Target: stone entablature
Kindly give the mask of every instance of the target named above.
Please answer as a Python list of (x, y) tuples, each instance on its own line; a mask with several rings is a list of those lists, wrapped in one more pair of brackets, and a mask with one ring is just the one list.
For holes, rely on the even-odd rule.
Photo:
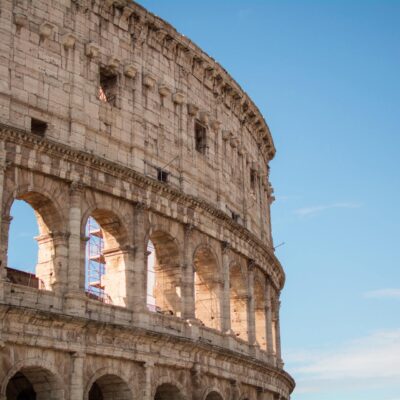
[[(161, 212), (167, 216), (178, 220), (183, 224), (191, 224), (208, 235), (222, 241), (227, 240), (234, 249), (250, 259), (254, 260), (270, 277), (276, 289), (280, 290), (284, 287), (285, 276), (282, 266), (272, 250), (266, 246), (247, 230), (227, 216), (207, 201), (187, 195), (172, 187), (164, 185), (156, 180), (92, 154), (76, 150), (51, 140), (36, 137), (27, 132), (0, 124), (0, 138), (8, 142), (10, 146), (17, 146), (8, 155), (7, 163), (35, 170), (39, 173), (48, 174), (63, 179), (68, 183), (72, 182), (78, 179), (85, 185), (107, 194), (111, 185), (113, 195), (132, 202), (143, 203), (146, 207), (154, 212)], [(160, 210), (160, 204), (168, 202), (169, 206)], [(25, 159), (20, 158), (21, 153), (25, 153)], [(215, 224), (214, 218), (218, 218), (218, 225)], [(224, 231), (219, 231), (222, 222)], [(103, 178), (106, 172), (108, 179)], [(166, 200), (160, 202), (160, 197)], [(49, 163), (49, 156), (53, 161)]]

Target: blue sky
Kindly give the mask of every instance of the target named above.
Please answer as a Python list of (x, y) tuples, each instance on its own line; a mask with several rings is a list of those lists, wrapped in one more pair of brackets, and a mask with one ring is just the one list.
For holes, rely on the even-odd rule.
[[(168, 0), (140, 0), (141, 4), (172, 24), (222, 64), (259, 106), (271, 129), (278, 153), (271, 164), (271, 179), (277, 197), (272, 209), (274, 242), (285, 244), (276, 250), (286, 271), (287, 281), (282, 297), (281, 325), (283, 352), (287, 370), (295, 377), (297, 385), (292, 400), (400, 400), (400, 165), (400, 1), (318, 1), (204, 0), (200, 1)], [(15, 220), (13, 235), (25, 235), (29, 224), (26, 220), (19, 228)], [(17, 258), (11, 253), (10, 258), (15, 263), (28, 263)], [(30, 252), (16, 251), (21, 256)]]

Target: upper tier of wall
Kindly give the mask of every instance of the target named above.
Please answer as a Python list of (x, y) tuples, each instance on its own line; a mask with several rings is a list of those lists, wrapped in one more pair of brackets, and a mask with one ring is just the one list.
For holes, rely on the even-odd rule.
[[(268, 245), (272, 246), (269, 209), (273, 197), (268, 178), (268, 162), (276, 153), (268, 127), (260, 113), (251, 100), (219, 64), (167, 23), (128, 0), (100, 0), (90, 1), (82, 0), (45, 2), (39, 7), (26, 0), (4, 3), (2, 35), (0, 68), (1, 118), (2, 122), (28, 131), (32, 131), (32, 119), (47, 122), (46, 136), (75, 148), (104, 157), (155, 179), (160, 178), (160, 168), (168, 173), (168, 184), (187, 194), (209, 202), (255, 234)], [(205, 142), (196, 145), (196, 125), (205, 128)], [(101, 98), (103, 88), (109, 101)]]

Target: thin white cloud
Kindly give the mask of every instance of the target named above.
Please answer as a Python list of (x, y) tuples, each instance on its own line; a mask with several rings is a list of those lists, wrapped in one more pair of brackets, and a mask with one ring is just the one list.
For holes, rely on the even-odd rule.
[(277, 202), (278, 201), (286, 201), (297, 200), (302, 198), (302, 196), (298, 195), (276, 195)]
[(344, 344), (335, 348), (320, 348), (291, 352), (286, 358), (288, 369), (294, 376), (297, 382), (296, 393), (326, 393), (333, 390), (346, 392), (350, 388), (364, 388), (397, 387), (400, 391), (400, 328), (395, 330), (377, 332), (368, 336)]
[(364, 293), (364, 297), (368, 298), (387, 299), (400, 299), (400, 288), (385, 288), (383, 289), (375, 290)]
[(335, 203), (327, 205), (320, 205), (301, 208), (297, 209), (294, 211), (298, 216), (303, 217), (312, 216), (320, 213), (327, 210), (333, 209), (337, 209), (341, 208), (346, 209), (353, 209), (360, 208), (361, 204), (357, 203), (353, 203), (345, 202), (343, 203)]

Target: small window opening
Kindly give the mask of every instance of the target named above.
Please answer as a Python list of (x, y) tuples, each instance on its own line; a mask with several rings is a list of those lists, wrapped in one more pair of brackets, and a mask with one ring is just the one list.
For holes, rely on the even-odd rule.
[(252, 191), (255, 191), (256, 189), (256, 184), (257, 180), (256, 171), (253, 169), (251, 169), (250, 172), (250, 186)]
[(44, 136), (45, 133), (48, 127), (48, 125), (46, 122), (33, 118), (31, 120), (31, 133), (33, 133), (40, 136)]
[(99, 100), (103, 102), (108, 103), (113, 106), (117, 105), (116, 104), (116, 98), (118, 86), (118, 81), (117, 76), (114, 72), (109, 70), (105, 68), (100, 68), (100, 83), (98, 95)]
[(159, 181), (167, 183), (168, 181), (168, 179), (169, 173), (160, 168), (157, 168), (157, 177), (158, 181)]
[(195, 123), (195, 145), (196, 151), (197, 151), (202, 154), (206, 154), (207, 147), (206, 138), (206, 127), (197, 121)]
[(239, 214), (238, 214), (233, 211), (231, 211), (231, 216), (234, 222), (238, 222), (239, 220)]

